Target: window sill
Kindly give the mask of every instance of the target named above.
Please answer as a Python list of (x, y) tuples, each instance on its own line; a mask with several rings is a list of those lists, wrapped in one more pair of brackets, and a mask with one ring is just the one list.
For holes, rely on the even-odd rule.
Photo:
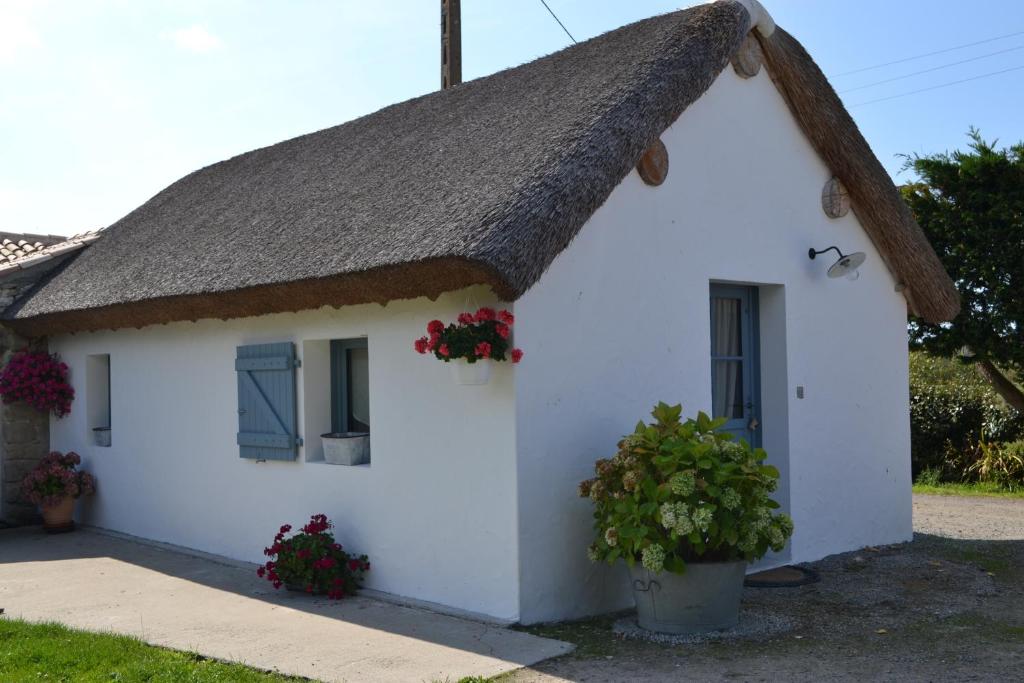
[(349, 465), (329, 463), (325, 460), (320, 459), (316, 460), (307, 460), (306, 464), (321, 465), (345, 469), (370, 469), (372, 463), (364, 463), (357, 465)]

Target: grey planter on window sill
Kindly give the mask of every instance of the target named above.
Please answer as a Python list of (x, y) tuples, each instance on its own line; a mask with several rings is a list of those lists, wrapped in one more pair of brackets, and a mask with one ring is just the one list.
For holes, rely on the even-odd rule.
[(330, 464), (351, 466), (365, 464), (369, 459), (369, 432), (336, 432), (321, 434), (325, 462)]
[(111, 447), (111, 427), (97, 427), (92, 429), (95, 445), (102, 447)]

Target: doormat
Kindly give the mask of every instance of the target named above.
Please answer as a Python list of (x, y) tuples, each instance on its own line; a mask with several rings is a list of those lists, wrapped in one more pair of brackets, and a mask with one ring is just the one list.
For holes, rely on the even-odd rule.
[(796, 587), (814, 583), (820, 581), (820, 576), (815, 570), (805, 567), (789, 565), (756, 573), (747, 576), (744, 583), (745, 587), (762, 588), (781, 588)]

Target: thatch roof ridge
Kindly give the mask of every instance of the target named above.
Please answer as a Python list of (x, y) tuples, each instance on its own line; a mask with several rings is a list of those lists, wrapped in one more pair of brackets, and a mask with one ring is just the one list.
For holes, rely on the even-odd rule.
[(226, 318), (438, 294), (474, 284), (488, 284), (502, 299), (515, 299), (529, 288), (636, 164), (644, 150), (709, 87), (741, 45), (751, 24), (744, 5), (726, 0), (640, 21), (548, 56), (447, 90), (396, 104), (344, 124), (239, 155), (189, 174), (113, 225), (103, 238), (3, 315), (26, 332), (49, 333), (213, 317)]
[(899, 192), (826, 77), (800, 43), (783, 29), (779, 28), (768, 38), (758, 35), (767, 69), (794, 116), (813, 146), (850, 193), (852, 209), (896, 279), (912, 313), (933, 322), (949, 321), (959, 313), (960, 302), (957, 290)]

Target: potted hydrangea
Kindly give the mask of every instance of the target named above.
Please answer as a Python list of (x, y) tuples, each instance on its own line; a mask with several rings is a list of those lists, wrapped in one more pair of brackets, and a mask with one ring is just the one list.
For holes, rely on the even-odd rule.
[(524, 353), (519, 349), (513, 348), (510, 342), (511, 330), (514, 320), (513, 314), (506, 310), (497, 311), (489, 307), (482, 307), (475, 313), (462, 312), (457, 318), (457, 322), (446, 325), (441, 320), (434, 320), (427, 324), (427, 334), (414, 342), (414, 349), (421, 354), (432, 353), (437, 359), (452, 364), (457, 384), (479, 385), (488, 383), (491, 372), (491, 362), (509, 359), (514, 363), (519, 363)]
[(675, 634), (730, 628), (738, 622), (740, 598), (747, 564), (763, 556), (770, 549), (781, 552), (794, 527), (788, 515), (772, 512), (780, 506), (768, 496), (777, 487), (778, 469), (764, 463), (766, 454), (720, 429), (724, 421), (700, 413), (696, 419), (681, 420), (682, 406), (659, 403), (653, 411), (654, 423), (639, 423), (634, 432), (620, 441), (614, 458), (596, 461), (596, 477), (581, 482), (578, 493), (593, 500), (597, 538), (587, 551), (592, 561), (625, 561), (630, 571), (641, 628)]
[(63, 453), (53, 451), (43, 458), (22, 480), (22, 493), (25, 498), (40, 508), (44, 521), (44, 527), (50, 534), (74, 529), (73, 515), (75, 499), (83, 495), (92, 495), (95, 491), (95, 479), (91, 474), (75, 470), (81, 461), (80, 456), (74, 452)]
[(353, 595), (360, 586), (365, 572), (369, 570), (370, 564), (366, 555), (354, 556), (347, 553), (330, 532), (333, 525), (324, 514), (315, 514), (299, 533), (286, 537), (292, 528), (288, 523), (279, 528), (272, 545), (264, 549), (264, 554), (271, 558), (257, 569), (258, 576), (265, 578), (277, 589), (283, 586), (289, 590), (325, 595), (330, 599), (340, 599), (348, 595)]

